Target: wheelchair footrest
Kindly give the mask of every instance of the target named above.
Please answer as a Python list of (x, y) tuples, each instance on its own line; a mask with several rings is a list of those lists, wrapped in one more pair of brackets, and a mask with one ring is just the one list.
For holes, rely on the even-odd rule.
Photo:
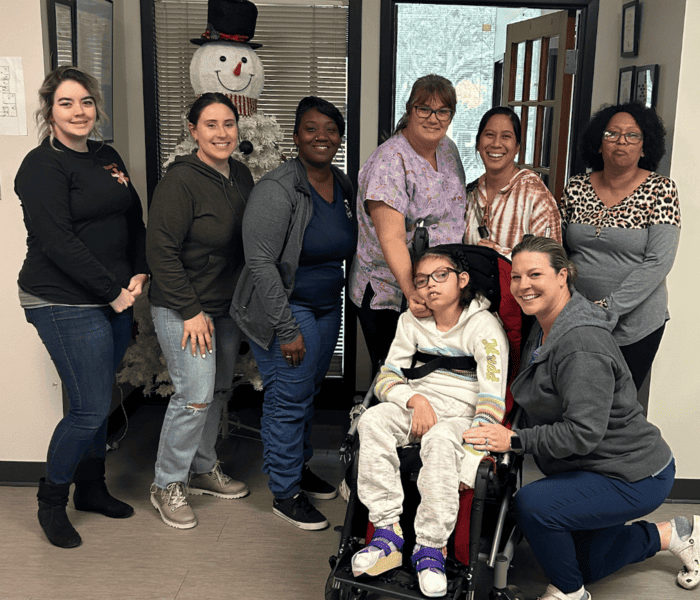
[[(365, 575), (354, 577), (351, 568), (351, 555), (349, 551), (345, 556), (340, 558), (334, 574), (335, 583), (343, 587), (347, 587), (365, 591), (382, 596), (404, 600), (424, 600), (425, 598), (419, 589), (417, 579), (413, 573), (408, 572), (403, 568), (398, 568), (376, 577), (369, 577)], [(445, 600), (455, 600), (462, 598), (467, 586), (466, 575), (462, 572), (450, 578), (448, 573), (448, 591)]]

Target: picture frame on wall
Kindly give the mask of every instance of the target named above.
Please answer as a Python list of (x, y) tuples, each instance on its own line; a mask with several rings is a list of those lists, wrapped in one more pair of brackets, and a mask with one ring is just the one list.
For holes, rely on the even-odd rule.
[(635, 98), (634, 91), (636, 88), (636, 81), (635, 76), (636, 68), (634, 65), (629, 67), (621, 68), (619, 72), (618, 92), (617, 99), (617, 104), (621, 104), (629, 102)]
[(634, 94), (634, 99), (649, 108), (656, 108), (658, 92), (659, 68), (658, 64), (636, 67)]
[(622, 8), (621, 54), (622, 57), (631, 58), (638, 56), (639, 45), (640, 25), (640, 14), (641, 8), (639, 0), (633, 0), (624, 4)]

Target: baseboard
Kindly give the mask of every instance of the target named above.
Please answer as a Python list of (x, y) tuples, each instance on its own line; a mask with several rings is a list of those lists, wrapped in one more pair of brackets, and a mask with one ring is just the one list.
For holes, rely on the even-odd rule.
[[(0, 461), (0, 486), (38, 486), (38, 480), (46, 475), (46, 462), (16, 461)], [(137, 388), (127, 395), (123, 402), (124, 409), (119, 404), (109, 416), (107, 436), (109, 440), (123, 427), (126, 421), (124, 412), (130, 417), (144, 401), (141, 388)]]
[(0, 461), (0, 486), (38, 486), (39, 479), (45, 476), (46, 472), (46, 462), (8, 461)]
[(700, 480), (696, 479), (682, 479), (676, 478), (671, 492), (666, 501), (668, 503), (700, 503)]

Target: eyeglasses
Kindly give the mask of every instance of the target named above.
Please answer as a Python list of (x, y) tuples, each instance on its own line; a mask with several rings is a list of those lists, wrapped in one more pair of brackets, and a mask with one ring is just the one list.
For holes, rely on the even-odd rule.
[(422, 105), (418, 105), (414, 107), (417, 115), (420, 118), (425, 119), (429, 118), (433, 114), (435, 114), (438, 120), (442, 122), (449, 121), (453, 115), (453, 111), (447, 108), (431, 109), (430, 107)]
[(609, 131), (605, 130), (603, 134), (603, 140), (611, 142), (616, 142), (620, 138), (621, 134), (629, 144), (638, 144), (642, 142), (643, 138), (643, 134), (638, 132), (629, 132), (622, 134), (616, 131)]
[(430, 277), (437, 283), (444, 283), (448, 278), (450, 273), (453, 272), (457, 274), (460, 273), (456, 270), (451, 268), (445, 268), (434, 271), (434, 272), (427, 275), (422, 274), (414, 277), (413, 282), (416, 288), (419, 289), (428, 285)]

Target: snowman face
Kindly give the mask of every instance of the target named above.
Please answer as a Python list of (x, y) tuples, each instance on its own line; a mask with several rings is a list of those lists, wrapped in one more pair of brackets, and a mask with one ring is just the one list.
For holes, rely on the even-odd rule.
[(228, 95), (235, 94), (251, 98), (258, 99), (263, 88), (264, 80), (264, 71), (262, 63), (255, 51), (245, 44), (229, 42), (210, 42), (204, 44), (195, 52), (190, 65), (190, 74), (192, 87), (197, 95), (207, 92), (218, 92)]

